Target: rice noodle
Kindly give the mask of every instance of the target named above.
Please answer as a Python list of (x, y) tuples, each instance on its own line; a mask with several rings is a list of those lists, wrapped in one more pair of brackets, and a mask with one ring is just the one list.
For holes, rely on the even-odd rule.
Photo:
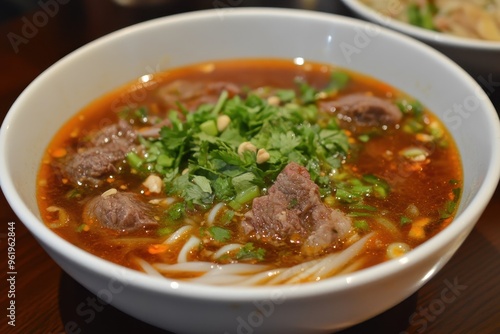
[[(280, 269), (276, 269), (270, 270), (263, 272), (256, 272), (255, 269), (262, 270), (262, 268), (252, 268), (254, 271), (254, 273), (247, 272), (246, 274), (241, 272), (238, 273), (236, 269), (240, 269), (238, 268), (234, 267), (228, 270), (224, 268), (221, 270), (214, 270), (202, 276), (190, 280), (195, 282), (207, 284), (223, 285), (227, 285), (231, 284), (236, 285), (242, 285), (251, 286), (264, 283), (271, 277), (276, 274), (280, 272)], [(255, 267), (260, 265), (252, 265), (248, 264), (247, 266)], [(229, 265), (225, 265), (221, 267), (227, 266), (231, 266)], [(264, 266), (267, 268), (270, 266)]]
[[(193, 236), (183, 245), (178, 257), (178, 263), (174, 264), (155, 263), (151, 265), (141, 259), (140, 263), (145, 272), (157, 275), (161, 273), (167, 274), (176, 272), (197, 273), (201, 276), (188, 279), (193, 282), (215, 285), (242, 285), (249, 286), (265, 284), (269, 285), (288, 284), (296, 284), (301, 282), (322, 280), (336, 274), (344, 274), (352, 272), (360, 268), (364, 262), (363, 258), (351, 262), (363, 249), (373, 233), (364, 236), (344, 250), (327, 255), (321, 258), (302, 263), (289, 268), (276, 268), (272, 269), (267, 265), (238, 263), (220, 264), (196, 261), (192, 262), (187, 262), (187, 253), (200, 244), (200, 239)], [(231, 248), (236, 249), (243, 246), (237, 244), (230, 244), (219, 249), (216, 253), (224, 254)]]
[(146, 261), (142, 259), (138, 258), (135, 259), (135, 260), (138, 265), (142, 268), (144, 272), (150, 275), (154, 276), (158, 276), (163, 277), (163, 275), (159, 272), (151, 265)]
[(225, 254), (227, 254), (233, 251), (241, 249), (244, 246), (240, 244), (229, 244), (222, 247), (213, 254), (213, 259), (217, 259), (224, 255)]
[(267, 283), (272, 284), (278, 284), (282, 283), (286, 284), (297, 283), (303, 281), (312, 276), (316, 276), (314, 280), (320, 280), (329, 277), (337, 271), (338, 272), (352, 260), (364, 247), (368, 239), (374, 234), (368, 234), (347, 248), (342, 251), (328, 255), (320, 259), (303, 263), (287, 269), (280, 274), (276, 276)]
[(189, 280), (192, 282), (207, 284), (214, 285), (240, 285), (240, 282), (246, 277), (238, 275), (220, 275), (214, 276), (208, 275), (205, 275), (198, 277)]
[[(314, 271), (311, 276), (315, 276), (315, 280), (320, 280), (329, 277), (339, 271), (344, 267), (355, 257), (359, 254), (372, 234), (368, 234), (355, 243), (350, 246), (344, 250), (340, 252), (329, 255), (320, 260), (320, 262), (310, 271)], [(302, 278), (300, 274), (295, 277), (286, 283), (298, 283)]]
[(312, 261), (305, 262), (294, 266), (289, 268), (284, 268), (267, 283), (270, 284), (280, 284), (285, 282), (289, 280), (299, 273), (299, 274), (303, 272), (312, 266), (315, 266), (318, 262), (319, 264), (320, 260), (310, 260)]
[(253, 285), (266, 284), (271, 278), (280, 274), (283, 270), (284, 269), (277, 268), (279, 269), (275, 269), (267, 271), (254, 275), (239, 282), (239, 285), (244, 285), (249, 286)]
[(177, 230), (171, 235), (162, 243), (166, 244), (170, 244), (169, 245), (173, 244), (179, 240), (177, 239), (179, 239), (189, 232), (190, 232), (193, 227), (194, 226), (188, 225), (182, 227)]
[(207, 223), (210, 225), (212, 225), (215, 219), (215, 218), (219, 211), (224, 205), (224, 203), (223, 202), (219, 202), (211, 209), (207, 218)]
[(188, 261), (187, 256), (190, 251), (194, 248), (199, 246), (201, 242), (201, 240), (195, 236), (191, 236), (190, 238), (184, 245), (179, 253), (177, 260), (180, 263), (186, 262)]
[(337, 264), (339, 255), (335, 254), (330, 254), (320, 260), (312, 266), (303, 271), (284, 282), (287, 283), (300, 283), (301, 281), (314, 280), (321, 280), (321, 272), (325, 270), (325, 266), (330, 263)]
[(336, 275), (351, 273), (355, 271), (360, 269), (364, 264), (366, 262), (366, 258), (364, 257), (361, 258), (356, 260), (352, 263), (345, 267), (343, 269), (336, 273)]
[(160, 272), (166, 273), (171, 272), (207, 272), (219, 265), (209, 262), (192, 261), (194, 262), (177, 263), (173, 264), (158, 263), (154, 263), (153, 266), (155, 268)]
[(232, 264), (219, 265), (215, 267), (209, 272), (205, 275), (222, 275), (233, 274), (233, 273), (242, 275), (249, 274), (254, 274), (261, 271), (269, 268), (269, 265), (248, 264), (244, 263), (230, 263)]

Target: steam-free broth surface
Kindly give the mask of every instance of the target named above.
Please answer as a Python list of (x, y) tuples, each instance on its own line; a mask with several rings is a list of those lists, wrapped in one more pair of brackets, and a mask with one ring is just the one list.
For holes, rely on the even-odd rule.
[(152, 274), (210, 284), (288, 284), (318, 280), (367, 267), (403, 255), (441, 231), (451, 222), (459, 202), (462, 183), (461, 161), (453, 140), (441, 122), (415, 99), (382, 82), (335, 66), (307, 62), (298, 66), (292, 60), (259, 59), (210, 62), (144, 76), (94, 101), (71, 119), (55, 135), (44, 156), (38, 177), (38, 201), (44, 222), (56, 233), (73, 244), (104, 259)]

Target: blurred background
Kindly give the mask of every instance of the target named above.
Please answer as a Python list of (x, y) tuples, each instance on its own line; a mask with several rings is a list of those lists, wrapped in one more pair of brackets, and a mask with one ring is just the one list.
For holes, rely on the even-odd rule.
[(339, 5), (340, 0), (293, 0), (289, 1), (283, 0), (260, 1), (256, 0), (191, 0), (187, 1), (177, 0), (41, 0), (0, 0), (0, 23), (9, 19), (40, 8), (38, 2), (45, 2), (56, 1), (60, 4), (69, 5), (71, 2), (73, 7), (77, 3), (83, 4), (87, 8), (100, 10), (118, 8), (123, 12), (135, 13), (149, 18), (161, 16), (178, 12), (183, 12), (190, 8), (207, 9), (216, 7), (257, 6), (291, 7), (306, 8), (323, 11), (331, 11)]
[(37, 4), (35, 0), (3, 0), (0, 3), (0, 22), (2, 22), (22, 14), (31, 10), (35, 8)]

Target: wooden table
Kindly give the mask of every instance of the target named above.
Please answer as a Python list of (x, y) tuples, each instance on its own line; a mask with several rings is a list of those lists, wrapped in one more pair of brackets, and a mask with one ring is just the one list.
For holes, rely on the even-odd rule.
[[(108, 305), (93, 304), (94, 296), (60, 269), (40, 247), (13, 212), (2, 194), (0, 198), (0, 256), (1, 260), (0, 301), (0, 333), (165, 333), (160, 330), (135, 319)], [(431, 280), (417, 292), (397, 306), (378, 316), (343, 332), (344, 334), (369, 333), (500, 333), (500, 231), (498, 223), (500, 218), (500, 188), (496, 192), (472, 233), (449, 263)], [(141, 8), (125, 8), (117, 6), (109, 0), (52, 0), (39, 3), (52, 3), (52, 7), (38, 7), (31, 11), (0, 24), (0, 76), (0, 116), (2, 120), (15, 99), (32, 80), (54, 62), (79, 47), (103, 35), (123, 27), (156, 17), (217, 6), (269, 6), (269, 1), (232, 0), (210, 1), (172, 1), (159, 7)], [(15, 225), (16, 239), (15, 247), (17, 273), (15, 283), (16, 327), (8, 326), (7, 241), (8, 224)], [(276, 7), (295, 7), (351, 15), (338, 1), (275, 1), (271, 4)], [(458, 285), (453, 298), (444, 298), (443, 292), (450, 285)], [(500, 111), (500, 93), (498, 89), (490, 96)], [(94, 312), (83, 315), (77, 311), (82, 304)], [(64, 327), (74, 324), (75, 331)]]

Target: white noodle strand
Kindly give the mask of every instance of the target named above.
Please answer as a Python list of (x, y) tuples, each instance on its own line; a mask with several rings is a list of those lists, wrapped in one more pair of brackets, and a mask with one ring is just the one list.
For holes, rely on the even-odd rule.
[[(215, 285), (238, 285), (245, 286), (287, 284), (295, 284), (306, 281), (321, 280), (336, 274), (344, 274), (352, 272), (360, 268), (365, 263), (364, 258), (351, 262), (362, 250), (373, 233), (364, 236), (344, 250), (288, 268), (269, 269), (269, 265), (249, 264), (241, 263), (219, 264), (198, 261), (188, 262), (187, 257), (188, 253), (200, 244), (201, 240), (193, 235), (183, 246), (178, 257), (178, 263), (172, 264), (156, 263), (152, 265), (143, 260), (137, 260), (145, 272), (154, 275), (158, 275), (179, 272), (200, 274), (200, 276), (188, 279), (193, 282)], [(229, 251), (243, 246), (238, 244), (231, 244), (220, 248), (216, 253), (224, 254)]]
[(309, 261), (289, 268), (285, 270), (279, 275), (276, 276), (267, 283), (272, 284), (283, 284), (281, 283), (289, 284), (302, 282), (312, 275), (316, 275), (315, 280), (317, 280), (325, 278), (335, 270), (340, 270), (352, 259), (360, 252), (372, 234), (368, 234), (347, 248), (342, 251), (328, 255), (320, 259)]
[(182, 227), (177, 230), (171, 235), (162, 243), (166, 244), (170, 244), (169, 245), (173, 244), (179, 240), (177, 239), (179, 239), (187, 233), (193, 228), (193, 226), (187, 225)]
[(288, 280), (285, 282), (290, 284), (293, 283), (297, 283), (308, 280), (308, 278), (316, 276), (315, 280), (319, 279), (317, 273), (320, 272), (325, 265), (325, 263), (331, 263), (329, 262), (335, 263), (336, 261), (335, 260), (338, 256), (338, 254), (334, 253), (336, 254), (330, 254), (326, 256), (317, 262), (307, 269), (299, 273)]
[(271, 269), (273, 270), (266, 271), (252, 276), (240, 282), (239, 283), (238, 285), (252, 286), (254, 285), (267, 284), (270, 279), (282, 273), (283, 269)]
[(229, 244), (222, 247), (213, 254), (213, 259), (219, 259), (220, 257), (233, 251), (241, 249), (244, 246), (240, 244)]
[[(340, 252), (332, 254), (322, 259), (320, 263), (315, 267), (316, 271), (314, 272), (315, 280), (320, 280), (329, 277), (339, 271), (348, 264), (355, 257), (359, 254), (372, 234), (368, 234), (347, 248)], [(293, 279), (286, 283), (297, 283), (301, 281), (297, 279)]]
[(189, 252), (194, 248), (199, 246), (201, 242), (201, 240), (195, 236), (191, 236), (190, 238), (184, 245), (180, 251), (176, 262), (183, 263), (188, 261), (187, 257)]
[(218, 203), (211, 209), (207, 218), (207, 222), (209, 225), (213, 225), (213, 223), (217, 214), (224, 205), (224, 204), (225, 203), (222, 202)]
[(135, 260), (140, 267), (142, 268), (144, 272), (152, 276), (165, 277), (159, 272), (152, 266), (146, 261), (142, 259), (138, 258), (135, 259)]
[(225, 275), (221, 276), (217, 275), (202, 275), (204, 276), (197, 277), (189, 280), (189, 281), (198, 283), (214, 285), (240, 285), (240, 282), (245, 279), (245, 276), (235, 275)]
[(234, 274), (243, 275), (259, 273), (269, 268), (269, 265), (248, 264), (242, 263), (234, 263), (232, 264), (219, 265), (215, 267), (209, 272), (205, 275), (225, 275)]
[[(276, 274), (279, 270), (271, 270), (263, 272), (259, 272), (270, 267), (263, 265), (239, 264), (230, 264), (228, 265), (222, 265), (202, 276), (193, 279), (190, 281), (195, 281), (199, 283), (223, 285), (245, 285), (250, 286), (265, 282), (272, 276)], [(256, 265), (259, 268), (255, 268)]]
[(172, 264), (158, 263), (154, 263), (153, 265), (158, 271), (163, 273), (174, 272), (196, 272), (205, 273), (213, 269), (213, 267), (217, 266), (216, 264), (209, 262), (205, 262), (195, 261), (193, 262), (189, 262)]
[(340, 271), (335, 274), (337, 275), (351, 273), (359, 269), (363, 266), (365, 262), (365, 258), (362, 258), (357, 260), (351, 264), (347, 266)]
[(312, 260), (307, 262), (306, 262), (287, 268), (283, 268), (281, 272), (270, 280), (268, 283), (271, 284), (279, 284), (284, 282), (290, 279), (296, 275), (301, 273), (320, 262), (320, 260)]

